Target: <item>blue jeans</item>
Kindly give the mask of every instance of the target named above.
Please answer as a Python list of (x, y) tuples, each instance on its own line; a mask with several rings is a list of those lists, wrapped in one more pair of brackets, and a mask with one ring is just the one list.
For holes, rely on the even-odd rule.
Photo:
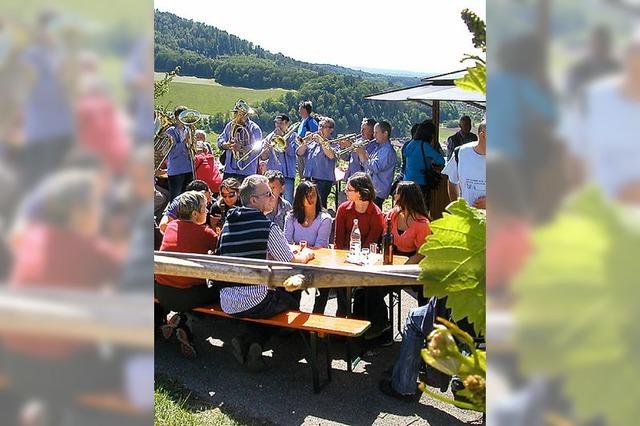
[(293, 178), (285, 178), (285, 186), (283, 196), (285, 200), (286, 200), (293, 205), (294, 195), (295, 183), (295, 179)]
[(425, 347), (425, 339), (432, 330), (435, 319), (436, 307), (436, 298), (432, 297), (426, 305), (411, 310), (406, 321), (403, 339), (398, 357), (393, 369), (392, 382), (392, 386), (395, 391), (403, 395), (413, 395), (416, 391), (416, 385), (420, 367), (422, 361), (420, 351)]

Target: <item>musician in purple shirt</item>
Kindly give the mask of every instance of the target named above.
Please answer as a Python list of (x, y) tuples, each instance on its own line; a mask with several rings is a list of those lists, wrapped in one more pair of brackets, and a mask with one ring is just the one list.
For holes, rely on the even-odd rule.
[[(284, 152), (279, 152), (273, 149), (273, 146), (269, 145), (264, 151), (260, 160), (266, 160), (266, 170), (276, 170), (281, 172), (285, 180), (283, 197), (290, 203), (293, 203), (293, 197), (295, 184), (296, 164), (296, 151), (298, 147), (296, 140), (296, 132), (292, 132), (287, 138), (287, 144)], [(265, 143), (269, 142), (274, 135), (285, 136), (288, 130), (290, 118), (285, 114), (281, 114), (275, 117), (275, 130), (265, 138)]]
[(324, 116), (320, 121), (318, 134), (320, 138), (313, 135), (309, 135), (300, 143), (296, 153), (299, 156), (304, 156), (305, 162), (303, 176), (316, 184), (323, 208), (327, 208), (327, 201), (333, 185), (335, 181), (336, 152), (338, 148), (337, 144), (325, 143), (321, 143), (322, 139), (328, 141), (335, 127), (335, 123), (333, 119)]
[(185, 111), (188, 107), (180, 106), (174, 109), (175, 125), (170, 127), (166, 130), (166, 134), (170, 136), (174, 143), (167, 157), (167, 170), (169, 191), (171, 200), (186, 190), (186, 186), (193, 180), (193, 164), (187, 149), (188, 137), (188, 132), (185, 126), (178, 119), (181, 112)]
[(370, 154), (363, 148), (358, 148), (355, 150), (366, 172), (371, 178), (373, 182), (376, 194), (375, 204), (382, 208), (383, 202), (389, 195), (397, 162), (397, 156), (395, 150), (390, 142), (391, 125), (385, 121), (381, 121), (374, 126), (374, 136), (376, 140), (376, 149)]
[[(367, 141), (371, 141), (366, 145), (365, 150), (371, 155), (376, 149), (376, 142), (371, 140), (374, 139), (374, 127), (376, 123), (376, 120), (372, 118), (364, 118), (361, 125), (361, 138), (356, 141), (358, 142)], [(352, 175), (358, 172), (364, 172), (364, 168), (356, 152), (352, 151), (348, 154), (344, 154), (343, 159), (349, 161), (348, 167), (344, 177), (344, 181), (347, 182)], [(340, 149), (345, 149), (350, 145), (348, 141), (340, 144)]]
[[(255, 112), (244, 100), (238, 100), (232, 110), (241, 124), (236, 130), (234, 135), (230, 135), (234, 125), (234, 120), (230, 121), (225, 127), (222, 133), (218, 138), (217, 143), (218, 148), (226, 151), (224, 170), (224, 180), (232, 176), (242, 182), (246, 176), (252, 175), (257, 172), (258, 164), (258, 159), (262, 146), (257, 146), (257, 142), (262, 141), (262, 132), (260, 128), (257, 124), (250, 120), (249, 115)], [(239, 161), (234, 158), (234, 154), (239, 152), (242, 157), (249, 150), (249, 154), (243, 159)]]

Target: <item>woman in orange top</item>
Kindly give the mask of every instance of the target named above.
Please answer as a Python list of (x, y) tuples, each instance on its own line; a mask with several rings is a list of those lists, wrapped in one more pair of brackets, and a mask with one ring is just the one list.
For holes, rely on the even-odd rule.
[(394, 197), (395, 203), (395, 207), (387, 213), (387, 219), (391, 219), (391, 229), (396, 253), (410, 257), (407, 263), (414, 264), (419, 262), (424, 257), (418, 253), (419, 248), (423, 245), (427, 236), (431, 234), (429, 223), (428, 215), (423, 196), (419, 186), (411, 181), (402, 181), (397, 186)]

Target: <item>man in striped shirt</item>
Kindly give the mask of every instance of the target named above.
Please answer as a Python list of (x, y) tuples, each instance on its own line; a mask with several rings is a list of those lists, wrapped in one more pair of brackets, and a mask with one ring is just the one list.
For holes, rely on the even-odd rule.
[[(239, 192), (243, 207), (238, 207), (229, 211), (219, 239), (217, 254), (221, 255), (259, 259), (269, 259), (284, 262), (306, 263), (314, 258), (313, 252), (307, 248), (298, 253), (294, 253), (289, 246), (282, 230), (263, 214), (273, 209), (274, 197), (266, 177), (259, 175), (251, 175), (246, 178), (240, 187)], [(299, 309), (300, 294), (294, 295), (281, 288), (270, 288), (266, 285), (240, 285), (232, 283), (223, 284), (220, 291), (221, 307), (225, 312), (234, 316), (246, 318), (267, 318), (290, 309)], [(248, 332), (232, 340), (232, 344), (234, 355), (238, 361), (254, 372), (264, 369), (264, 361), (262, 357), (262, 346), (271, 334), (271, 328), (253, 324)]]

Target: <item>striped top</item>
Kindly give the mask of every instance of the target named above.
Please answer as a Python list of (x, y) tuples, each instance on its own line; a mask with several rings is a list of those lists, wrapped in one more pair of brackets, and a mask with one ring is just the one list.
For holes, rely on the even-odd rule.
[[(244, 207), (238, 207), (229, 212), (220, 237), (217, 251), (218, 255), (262, 259), (270, 259), (289, 263), (293, 258), (293, 254), (285, 238), (282, 230), (257, 209)], [(238, 314), (255, 307), (265, 299), (268, 291), (274, 291), (266, 285), (230, 285), (220, 289), (221, 308), (228, 314)]]

